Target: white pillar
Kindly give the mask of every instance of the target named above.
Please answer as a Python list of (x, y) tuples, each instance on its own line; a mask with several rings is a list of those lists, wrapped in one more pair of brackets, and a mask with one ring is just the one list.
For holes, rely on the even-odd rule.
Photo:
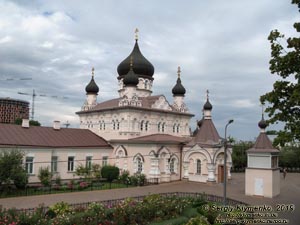
[(155, 157), (151, 157), (151, 165), (149, 174), (151, 178), (158, 178), (160, 177), (159, 162), (159, 158)]
[(232, 163), (227, 163), (227, 175), (228, 179), (231, 179), (231, 173)]
[(207, 164), (208, 173), (208, 177), (207, 181), (209, 182), (213, 182), (217, 181), (215, 179), (215, 165), (211, 163), (209, 164)]
[(188, 178), (189, 174), (188, 168), (189, 166), (189, 162), (183, 162), (183, 171), (184, 169), (183, 174), (183, 178)]

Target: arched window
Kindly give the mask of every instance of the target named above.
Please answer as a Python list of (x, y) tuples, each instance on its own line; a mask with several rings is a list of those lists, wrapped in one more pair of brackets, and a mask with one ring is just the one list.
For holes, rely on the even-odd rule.
[(149, 125), (149, 121), (146, 121), (145, 126), (145, 131), (148, 131)]
[(139, 157), (138, 156), (136, 160), (137, 164), (137, 173), (142, 173), (143, 167), (142, 159)]
[(176, 128), (177, 130), (176, 129), (177, 133), (179, 133), (180, 125), (178, 124)]
[(177, 159), (173, 158), (172, 158), (170, 162), (170, 171), (171, 173), (175, 173), (175, 160)]
[(120, 128), (120, 122), (117, 120), (116, 122), (117, 130), (121, 129)]
[(201, 160), (199, 159), (197, 159), (196, 164), (196, 172), (197, 174), (201, 174)]
[(176, 125), (175, 123), (173, 126), (173, 133), (175, 133)]
[(116, 124), (114, 120), (112, 122), (112, 127), (114, 131), (116, 128)]
[(159, 122), (158, 125), (158, 132), (161, 132), (161, 122)]
[(165, 132), (165, 121), (162, 125), (162, 129), (161, 127), (162, 132)]
[(144, 86), (146, 90), (148, 87), (148, 80), (145, 80), (145, 83)]
[(143, 131), (144, 127), (144, 120), (142, 120), (140, 124), (140, 130)]
[(105, 121), (103, 119), (102, 122), (103, 130), (105, 130)]

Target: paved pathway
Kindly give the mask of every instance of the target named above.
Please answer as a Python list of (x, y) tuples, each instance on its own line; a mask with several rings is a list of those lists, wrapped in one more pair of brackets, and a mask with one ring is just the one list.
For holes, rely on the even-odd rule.
[[(222, 196), (223, 194), (223, 184), (206, 184), (183, 181), (176, 182), (168, 183), (144, 187), (139, 187), (123, 189), (119, 189), (96, 191), (78, 192), (62, 194), (55, 194), (39, 196), (33, 196), (13, 198), (0, 199), (0, 204), (5, 208), (9, 208), (13, 207), (20, 208), (31, 208), (36, 207), (40, 204), (48, 205), (52, 205), (57, 202), (64, 201), (70, 203), (75, 203), (105, 200), (116, 199), (156, 193), (175, 192), (204, 192), (208, 194), (212, 194)], [(291, 225), (296, 225), (300, 224), (300, 173), (295, 174), (289, 173), (284, 181), (281, 176), (281, 191), (280, 195), (272, 199), (260, 197), (253, 197), (245, 196), (245, 186), (244, 173), (232, 173), (232, 180), (229, 181), (227, 189), (227, 196), (230, 198), (245, 202), (254, 205), (262, 205), (264, 204), (273, 206), (274, 209), (277, 204), (295, 204), (296, 208), (295, 212), (289, 212), (279, 213), (278, 218), (289, 219)]]

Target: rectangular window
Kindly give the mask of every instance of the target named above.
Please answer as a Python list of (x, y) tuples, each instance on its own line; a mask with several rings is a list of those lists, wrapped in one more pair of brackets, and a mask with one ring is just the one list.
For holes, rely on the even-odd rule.
[(103, 156), (102, 159), (102, 166), (104, 166), (108, 165), (108, 156)]
[(57, 172), (58, 161), (58, 157), (56, 156), (52, 156), (51, 161), (51, 170), (52, 174), (53, 172)]
[(197, 163), (196, 166), (196, 172), (197, 174), (201, 174), (201, 160), (198, 159), (196, 163)]
[(92, 166), (92, 156), (86, 156), (86, 168), (90, 170), (91, 170)]
[(33, 163), (34, 157), (26, 157), (26, 172), (29, 174), (33, 174)]
[(69, 156), (68, 159), (68, 171), (74, 171), (74, 158), (76, 157), (72, 156)]

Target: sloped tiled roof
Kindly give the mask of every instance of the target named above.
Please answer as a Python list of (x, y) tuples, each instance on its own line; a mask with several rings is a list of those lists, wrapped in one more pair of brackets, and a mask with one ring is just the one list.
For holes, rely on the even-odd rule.
[(44, 127), (32, 126), (28, 128), (24, 128), (20, 125), (6, 124), (0, 124), (0, 146), (25, 146), (48, 147), (58, 148), (63, 147), (90, 147), (113, 148), (103, 138), (98, 136), (92, 132), (86, 129), (63, 128), (56, 130), (51, 127)]
[[(186, 143), (188, 139), (187, 138), (175, 136), (167, 134), (150, 134), (152, 135), (148, 135), (139, 137), (132, 138), (127, 140), (122, 140), (120, 141), (131, 143), (172, 143), (177, 144), (182, 143)], [(111, 142), (114, 142), (119, 141), (121, 140), (111, 140)]]
[(117, 98), (113, 99), (103, 102), (99, 103), (93, 108), (87, 111), (83, 111), (77, 112), (77, 114), (88, 113), (100, 111), (103, 111), (111, 109), (121, 109), (128, 108), (141, 109), (154, 111), (165, 112), (180, 114), (183, 114), (193, 116), (193, 114), (188, 113), (184, 113), (176, 111), (169, 103), (169, 107), (170, 106), (172, 110), (168, 110), (162, 109), (152, 108), (152, 106), (159, 98), (163, 96), (164, 95), (155, 95), (157, 96), (140, 97), (137, 99), (141, 100), (142, 106), (129, 106), (131, 105), (125, 106), (119, 106), (119, 101), (123, 98)]
[(200, 146), (205, 145), (209, 145), (209, 146), (218, 144), (219, 142), (220, 144), (220, 139), (221, 139), (216, 129), (212, 120), (210, 119), (204, 119), (202, 122), (201, 126), (198, 130), (196, 134), (192, 139), (187, 145), (190, 146), (192, 146), (196, 144), (199, 144)]
[(265, 153), (279, 152), (279, 150), (273, 147), (273, 146), (271, 142), (266, 133), (262, 132), (261, 132), (256, 141), (253, 147), (247, 150), (247, 152), (251, 152), (250, 153), (254, 152), (258, 152), (262, 153), (267, 152)]

